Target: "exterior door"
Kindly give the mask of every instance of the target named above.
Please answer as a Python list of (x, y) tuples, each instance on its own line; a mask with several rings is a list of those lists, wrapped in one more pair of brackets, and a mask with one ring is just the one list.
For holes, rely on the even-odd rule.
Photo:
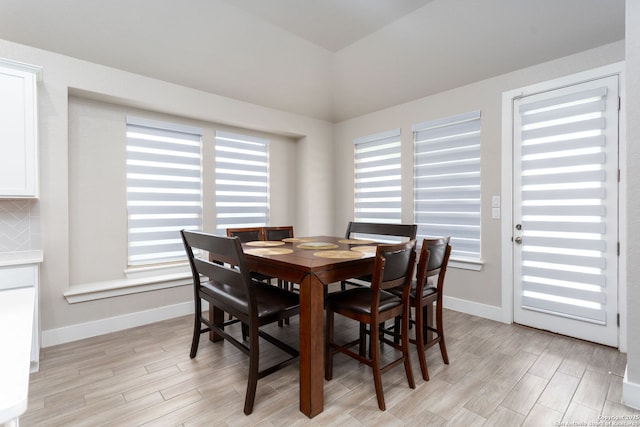
[(618, 184), (619, 180), (618, 157), (618, 121), (619, 101), (618, 76), (611, 76), (514, 99), (513, 193), (514, 320), (518, 323), (612, 346), (618, 347)]

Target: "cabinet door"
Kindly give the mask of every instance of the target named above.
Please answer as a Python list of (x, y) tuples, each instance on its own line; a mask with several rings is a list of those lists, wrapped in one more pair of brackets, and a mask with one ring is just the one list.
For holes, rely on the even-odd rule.
[(28, 287), (32, 287), (35, 289), (33, 319), (33, 325), (30, 368), (31, 372), (37, 372), (39, 368), (40, 334), (39, 317), (39, 264), (28, 264), (22, 265), (6, 266), (0, 267), (0, 298), (2, 298), (2, 292), (13, 289)]
[(37, 125), (36, 102), (36, 74), (27, 71), (5, 67), (0, 62), (0, 197), (37, 197)]

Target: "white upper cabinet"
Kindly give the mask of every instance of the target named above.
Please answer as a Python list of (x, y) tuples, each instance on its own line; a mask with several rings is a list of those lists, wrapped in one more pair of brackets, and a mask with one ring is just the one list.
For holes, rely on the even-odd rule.
[(0, 58), (0, 198), (34, 198), (38, 196), (38, 162), (37, 131), (38, 127), (37, 118), (37, 82), (42, 68), (6, 60)]

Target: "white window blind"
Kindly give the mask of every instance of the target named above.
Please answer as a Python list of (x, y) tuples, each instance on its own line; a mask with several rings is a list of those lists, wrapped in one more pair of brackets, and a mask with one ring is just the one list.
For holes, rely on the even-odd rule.
[(268, 139), (219, 131), (216, 133), (215, 158), (215, 190), (217, 234), (226, 235), (226, 228), (267, 226), (269, 217), (269, 164), (268, 147), (269, 143)]
[(128, 265), (133, 266), (163, 263), (187, 259), (178, 230), (185, 229), (193, 230), (201, 228), (201, 129), (129, 116), (127, 120), (127, 161), (128, 261)]
[(418, 240), (431, 236), (451, 236), (452, 258), (476, 260), (480, 258), (480, 111), (468, 113), (414, 125), (414, 212), (415, 222), (418, 226)]
[(361, 222), (390, 223), (401, 223), (401, 152), (400, 129), (395, 129), (389, 131), (359, 138), (354, 141), (354, 151), (355, 169), (354, 220)]
[(523, 102), (518, 108), (521, 151), (520, 172), (521, 177), (522, 267), (522, 307), (602, 324), (606, 322), (606, 301), (607, 269), (616, 262), (607, 265), (607, 259), (615, 259), (615, 241), (617, 236), (614, 224), (616, 198), (617, 168), (615, 140), (607, 141), (607, 134), (615, 136), (615, 107), (607, 109), (607, 87), (597, 87), (534, 102)]

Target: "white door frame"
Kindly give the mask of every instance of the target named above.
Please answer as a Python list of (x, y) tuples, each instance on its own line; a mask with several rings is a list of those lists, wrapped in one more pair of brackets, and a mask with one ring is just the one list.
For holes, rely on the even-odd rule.
[[(502, 171), (501, 186), (502, 214), (501, 231), (502, 297), (501, 306), (502, 321), (506, 323), (513, 323), (514, 303), (513, 287), (514, 282), (512, 237), (513, 233), (512, 191), (513, 171), (513, 99), (602, 77), (613, 75), (619, 75), (620, 97), (625, 96), (624, 72), (624, 62), (618, 62), (609, 65), (505, 92), (502, 97), (502, 144), (501, 155)], [(627, 343), (627, 310), (626, 297), (627, 293), (626, 258), (627, 239), (626, 228), (626, 172), (624, 168), (626, 156), (626, 118), (622, 102), (619, 117), (619, 149), (621, 176), (619, 186), (619, 229), (620, 249), (618, 282), (618, 308), (620, 315), (619, 340), (619, 350), (626, 353)]]

